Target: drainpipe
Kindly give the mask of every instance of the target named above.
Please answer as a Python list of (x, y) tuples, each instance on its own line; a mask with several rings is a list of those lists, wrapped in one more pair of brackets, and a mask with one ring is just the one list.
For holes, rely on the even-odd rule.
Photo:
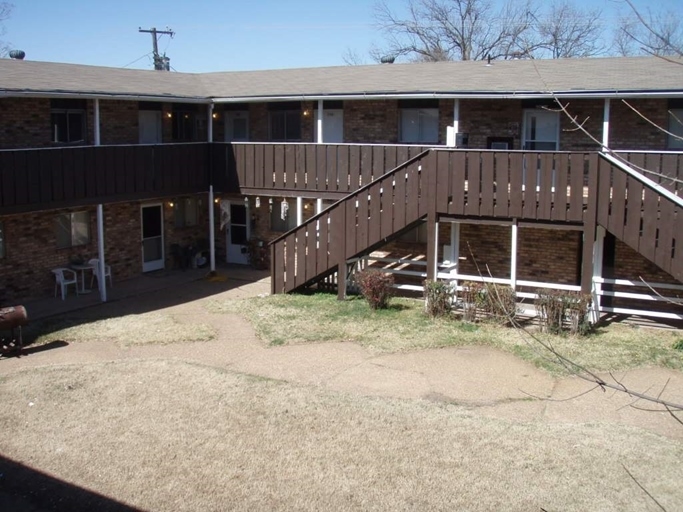
[(209, 190), (208, 204), (209, 214), (209, 227), (210, 235), (209, 239), (210, 245), (210, 268), (211, 272), (215, 272), (215, 237), (214, 214), (214, 198), (213, 185), (210, 185)]
[[(98, 251), (98, 285), (100, 293), (100, 298), (102, 302), (107, 302), (107, 295), (105, 269), (106, 267), (104, 249), (104, 229), (103, 204), (97, 204), (97, 227), (98, 239), (97, 243)], [(100, 115), (100, 107), (99, 98), (94, 99), (94, 146), (101, 146)]]
[(207, 125), (207, 140), (210, 144), (213, 140), (213, 114), (214, 106), (213, 104), (209, 104), (207, 110), (207, 119), (208, 117)]

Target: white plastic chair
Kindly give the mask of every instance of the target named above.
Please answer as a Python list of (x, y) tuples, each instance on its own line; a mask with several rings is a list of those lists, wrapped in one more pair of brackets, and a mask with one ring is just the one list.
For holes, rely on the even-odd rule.
[(52, 270), (52, 272), (55, 276), (55, 298), (57, 295), (57, 290), (60, 286), (62, 300), (65, 300), (68, 286), (73, 283), (77, 297), (79, 294), (77, 276), (76, 272), (67, 268), (57, 268)]
[[(92, 268), (92, 272), (91, 283), (90, 287), (92, 288), (93, 282), (96, 277), (98, 281), (98, 289), (100, 285), (99, 268), (99, 259), (89, 259), (88, 263)], [(111, 266), (105, 264), (104, 275), (105, 281), (107, 277), (109, 277), (110, 287), (113, 287), (112, 282)]]

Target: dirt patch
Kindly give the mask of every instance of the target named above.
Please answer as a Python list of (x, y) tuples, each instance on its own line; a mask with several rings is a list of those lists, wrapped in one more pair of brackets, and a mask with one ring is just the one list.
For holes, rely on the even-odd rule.
[(683, 445), (638, 429), (597, 423), (578, 425), (511, 422), (474, 415), (457, 406), (439, 402), (369, 398), (241, 375), (200, 365), (165, 361), (128, 361), (24, 370), (1, 378), (0, 430), (14, 434), (0, 439), (0, 449), (6, 457), (36, 467), (70, 483), (146, 510), (268, 510), (279, 509), (394, 510), (407, 508), (425, 510), (656, 510), (623, 469), (623, 463), (668, 510), (678, 510), (682, 503)]

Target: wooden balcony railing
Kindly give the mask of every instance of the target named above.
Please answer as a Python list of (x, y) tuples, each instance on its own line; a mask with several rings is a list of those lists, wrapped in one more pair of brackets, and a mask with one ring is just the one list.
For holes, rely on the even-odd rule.
[(182, 144), (72, 147), (66, 148), (0, 151), (0, 214), (6, 214), (116, 201), (135, 200), (206, 191), (210, 183), (210, 173), (208, 143)]
[(228, 192), (248, 194), (263, 194), (287, 196), (302, 195), (309, 192), (316, 197), (340, 198), (358, 189), (424, 151), (423, 146), (388, 145), (278, 143), (234, 143), (230, 144), (213, 144), (214, 182)]

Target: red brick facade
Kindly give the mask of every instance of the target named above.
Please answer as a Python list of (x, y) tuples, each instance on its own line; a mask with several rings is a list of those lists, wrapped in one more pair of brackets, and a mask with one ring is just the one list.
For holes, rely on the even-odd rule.
[[(6, 255), (0, 259), (0, 300), (52, 293), (53, 281), (50, 269), (67, 265), (74, 256), (95, 257), (97, 236), (95, 206), (78, 209), (90, 211), (92, 241), (86, 246), (57, 250), (54, 229), (56, 211), (0, 217), (4, 232)], [(524, 228), (519, 231), (518, 279), (573, 284), (579, 283), (582, 240), (580, 231)], [(521, 148), (525, 104), (520, 100), (461, 100), (459, 105), (460, 131), (469, 133), (469, 149), (485, 149), (491, 137), (511, 138), (515, 150)], [(0, 102), (0, 149), (53, 147), (50, 120), (50, 100), (42, 98), (2, 98)], [(142, 268), (140, 241), (140, 203), (105, 204), (106, 261), (112, 268), (114, 282), (141, 274)], [(510, 276), (510, 227), (464, 223), (461, 228), (460, 273), (477, 274), (476, 261), (481, 271), (499, 277)], [(399, 143), (400, 110), (398, 100), (370, 100), (366, 101), (344, 101), (344, 140), (349, 143)], [(615, 149), (664, 150), (668, 141), (665, 135), (620, 101), (612, 100), (610, 123), (610, 143)], [(101, 144), (137, 144), (139, 139), (138, 101), (100, 100)], [(178, 198), (163, 198), (166, 268), (172, 268), (171, 244), (185, 246), (208, 237), (208, 198), (202, 195), (197, 226), (176, 228), (171, 203)], [(634, 280), (643, 275), (654, 281), (672, 281), (671, 277), (659, 271), (634, 252), (618, 246), (616, 274), (620, 277)], [(598, 139), (602, 139), (603, 100), (570, 100), (565, 103), (571, 115)], [(598, 144), (574, 126), (566, 116), (560, 114), (560, 149), (565, 150), (596, 150)], [(269, 111), (266, 103), (249, 104), (249, 136), (252, 141), (269, 141)], [(271, 232), (268, 197), (263, 196), (258, 210), (252, 206), (252, 235), (270, 241), (281, 233)], [(667, 100), (647, 99), (628, 102), (654, 122), (667, 126)], [(301, 102), (301, 139), (312, 143), (316, 102)], [(439, 100), (439, 144), (445, 144), (447, 127), (453, 124), (454, 100)], [(172, 105), (165, 102), (162, 106), (162, 141), (171, 143), (173, 130)], [(87, 144), (94, 142), (94, 100), (87, 100)], [(214, 141), (224, 140), (224, 111), (217, 107), (214, 121)], [(389, 251), (425, 252), (424, 245), (401, 242), (388, 247)], [(220, 262), (225, 253), (225, 233), (216, 229), (216, 244)], [(305, 199), (304, 220), (315, 214), (315, 199)], [(441, 244), (450, 242), (446, 223), (442, 223)], [(294, 198), (290, 198), (290, 215), (296, 215)], [(202, 104), (197, 111), (197, 116), (203, 116), (206, 109)], [(274, 208), (279, 208), (280, 198), (274, 198)], [(31, 255), (31, 265), (26, 264), (26, 255)], [(215, 206), (218, 226), (219, 211)]]

